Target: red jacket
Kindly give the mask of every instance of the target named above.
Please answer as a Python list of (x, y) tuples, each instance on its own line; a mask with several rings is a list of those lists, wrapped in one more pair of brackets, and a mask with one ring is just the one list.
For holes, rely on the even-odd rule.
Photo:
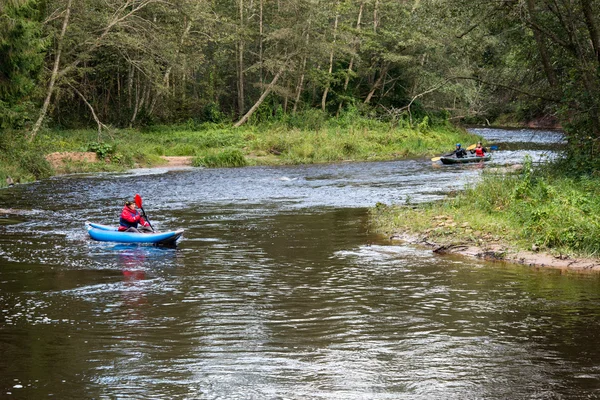
[(120, 216), (120, 225), (118, 229), (120, 231), (124, 231), (131, 227), (137, 228), (138, 223), (144, 226), (150, 226), (142, 217), (137, 210), (133, 210), (125, 205)]
[(482, 147), (478, 147), (475, 149), (475, 153), (477, 157), (484, 157), (485, 153), (485, 151)]

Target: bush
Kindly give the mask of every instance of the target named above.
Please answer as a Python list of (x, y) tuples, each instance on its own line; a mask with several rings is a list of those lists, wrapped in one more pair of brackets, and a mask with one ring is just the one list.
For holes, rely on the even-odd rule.
[(214, 154), (210, 154), (203, 157), (198, 157), (193, 160), (193, 166), (197, 167), (200, 166), (212, 168), (219, 167), (242, 167), (247, 165), (247, 162), (242, 152), (236, 149), (228, 149)]
[(116, 145), (102, 142), (94, 142), (87, 145), (86, 151), (95, 152), (98, 157), (98, 159), (103, 160), (115, 153)]
[(22, 169), (30, 173), (37, 179), (41, 179), (46, 178), (52, 176), (53, 171), (51, 166), (41, 153), (31, 150), (33, 151), (27, 151), (21, 154), (19, 160), (19, 164)]

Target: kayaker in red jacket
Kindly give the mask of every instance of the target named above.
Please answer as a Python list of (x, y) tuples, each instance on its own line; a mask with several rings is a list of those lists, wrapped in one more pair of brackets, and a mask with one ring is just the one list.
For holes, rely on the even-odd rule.
[(136, 203), (128, 201), (125, 204), (120, 216), (120, 224), (118, 229), (119, 231), (141, 233), (148, 233), (152, 232), (149, 223), (145, 221), (137, 210)]
[(487, 151), (488, 150), (483, 147), (481, 142), (478, 142), (474, 151), (476, 156), (479, 157), (484, 157)]

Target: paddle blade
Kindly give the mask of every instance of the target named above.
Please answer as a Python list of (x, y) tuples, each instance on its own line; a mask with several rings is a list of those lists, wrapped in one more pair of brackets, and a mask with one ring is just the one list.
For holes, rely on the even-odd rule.
[(476, 148), (476, 144), (473, 144), (469, 146), (465, 149), (468, 151), (472, 150)]
[(490, 147), (490, 150), (494, 150), (492, 151), (498, 150), (498, 146), (494, 145)]
[(142, 199), (140, 195), (139, 194), (135, 194), (134, 198), (136, 206), (139, 208), (142, 208)]
[(438, 161), (442, 158), (440, 157), (435, 157), (430, 159), (432, 160), (430, 161), (434, 162)]

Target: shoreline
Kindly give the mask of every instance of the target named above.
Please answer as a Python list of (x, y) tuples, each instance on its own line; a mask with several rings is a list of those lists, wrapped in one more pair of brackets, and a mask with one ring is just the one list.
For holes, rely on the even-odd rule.
[[(100, 162), (95, 152), (54, 152), (45, 156), (46, 160), (51, 164), (55, 171), (60, 172), (62, 168), (64, 168), (65, 164), (71, 162), (94, 163)], [(192, 166), (193, 157), (189, 156), (162, 156), (160, 157), (165, 163), (154, 165), (151, 167), (169, 167)], [(138, 165), (133, 168), (140, 168)]]
[(573, 257), (566, 255), (555, 256), (549, 253), (510, 249), (509, 245), (493, 242), (477, 245), (470, 243), (444, 244), (428, 241), (426, 237), (405, 233), (401, 234), (395, 234), (390, 237), (391, 242), (401, 242), (406, 244), (431, 248), (433, 253), (440, 255), (452, 254), (494, 262), (500, 262), (527, 266), (535, 268), (550, 268), (564, 271), (581, 272), (600, 272), (600, 259), (580, 257)]

